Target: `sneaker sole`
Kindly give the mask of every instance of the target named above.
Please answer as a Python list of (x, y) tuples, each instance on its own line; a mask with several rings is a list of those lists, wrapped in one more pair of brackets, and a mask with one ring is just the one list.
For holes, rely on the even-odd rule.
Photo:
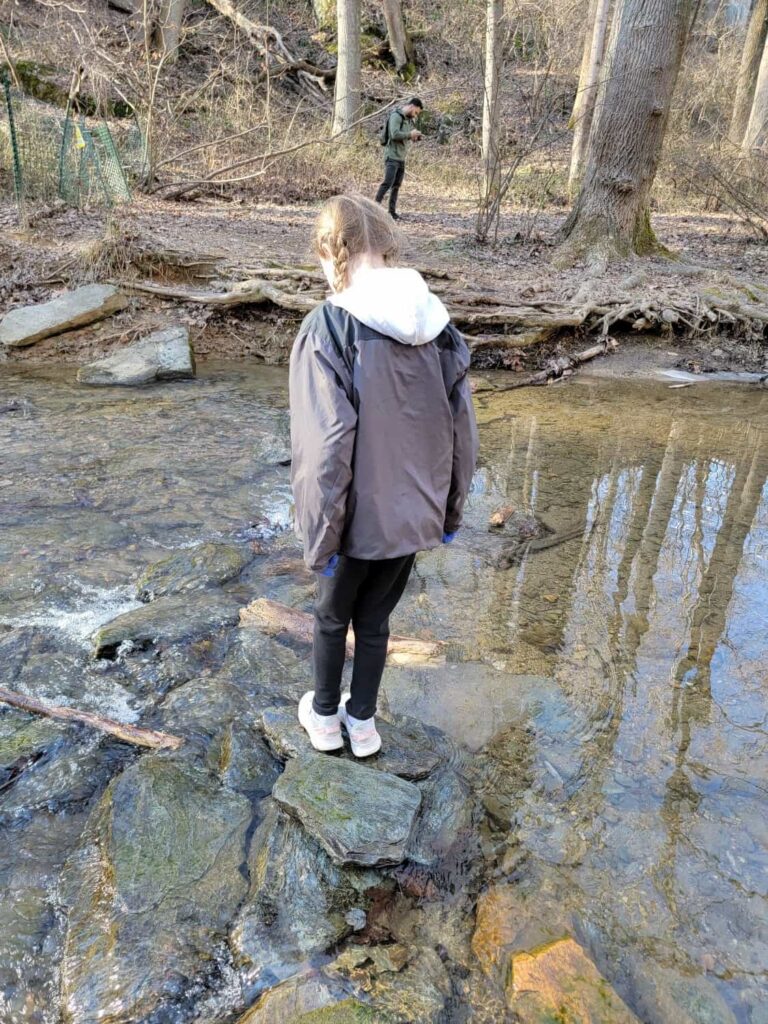
[(300, 712), (298, 718), (300, 724), (307, 734), (314, 749), (320, 752), (324, 752), (328, 753), (336, 751), (341, 751), (343, 748), (343, 738), (340, 736), (339, 742), (329, 739), (315, 739), (312, 735), (304, 718)]

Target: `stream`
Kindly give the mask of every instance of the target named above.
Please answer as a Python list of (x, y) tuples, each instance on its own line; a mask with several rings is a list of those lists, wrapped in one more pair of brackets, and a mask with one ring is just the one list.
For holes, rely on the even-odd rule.
[[(527, 947), (573, 934), (638, 1019), (654, 1024), (768, 1024), (768, 392), (723, 382), (676, 390), (661, 382), (609, 380), (580, 376), (564, 385), (476, 396), (482, 448), (464, 527), (452, 545), (421, 555), (392, 627), (396, 633), (448, 642), (445, 667), (387, 667), (383, 687), (385, 712), (413, 717), (441, 736), (477, 800), (475, 840), (442, 867), (446, 906), (455, 906), (456, 953), (448, 938), (440, 952), (447, 980), (442, 1006), (391, 1019), (426, 1021), (500, 1020), (491, 986), (469, 950), (477, 912), (513, 915)], [(223, 583), (223, 593), (239, 606), (261, 596), (310, 610), (313, 588), (291, 530), (286, 372), (280, 368), (209, 362), (194, 381), (135, 390), (83, 388), (70, 370), (3, 366), (0, 393), (0, 686), (128, 722), (182, 733), (210, 768), (220, 715), (234, 722), (226, 750), (244, 748), (248, 771), (233, 761), (226, 814), (193, 827), (223, 832), (241, 818), (246, 852), (269, 792), (240, 733), (250, 705), (290, 705), (310, 684), (309, 651), (298, 643), (225, 624), (205, 636), (177, 636), (163, 645), (120, 645), (115, 656), (94, 658), (91, 635), (116, 616), (142, 608), (135, 582), (149, 564), (209, 541), (245, 546), (256, 555), (240, 575)], [(273, 960), (267, 973), (225, 940), (261, 864), (232, 856), (237, 883), (206, 882), (200, 898), (222, 912), (214, 937), (193, 940), (208, 951), (205, 968), (167, 970), (156, 1002), (140, 966), (119, 981), (92, 982), (82, 955), (112, 957), (77, 916), (102, 840), (105, 793), (117, 808), (121, 773), (143, 800), (152, 757), (109, 738), (0, 706), (0, 1023), (96, 1021), (98, 999), (109, 1021), (227, 1024), (274, 982), (297, 970)], [(500, 570), (494, 564), (504, 538), (487, 529), (492, 511), (509, 505), (574, 538)], [(178, 919), (162, 917), (179, 893), (150, 907), (164, 955), (171, 956)], [(145, 914), (146, 867), (131, 860), (127, 912)], [(212, 796), (200, 781), (201, 804), (184, 792), (184, 815), (203, 819)], [(417, 935), (423, 892), (406, 909)], [(217, 870), (189, 865), (189, 879), (215, 878)], [(183, 615), (194, 621), (200, 597), (193, 594)], [(425, 989), (443, 990), (425, 971)]]

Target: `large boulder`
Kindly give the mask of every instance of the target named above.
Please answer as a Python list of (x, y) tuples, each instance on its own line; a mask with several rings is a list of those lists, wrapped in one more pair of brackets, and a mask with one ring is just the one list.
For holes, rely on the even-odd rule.
[(351, 761), (333, 758), (311, 757), (290, 762), (274, 787), (273, 796), (320, 844), (338, 865), (351, 864), (370, 867), (398, 864), (406, 859), (409, 840), (421, 802), (421, 793), (415, 785), (387, 772), (377, 771)]
[(61, 971), (64, 1016), (81, 1024), (91, 1024), (108, 1019), (114, 1024), (147, 1019), (182, 1001), (190, 987), (212, 969), (213, 955), (248, 888), (242, 869), (251, 811), (249, 800), (222, 787), (206, 773), (185, 764), (178, 756), (147, 755), (111, 783), (94, 812), (78, 849), (64, 869), (61, 892), (67, 916), (67, 931)]
[(195, 362), (186, 327), (178, 326), (156, 332), (109, 356), (81, 368), (76, 376), (79, 383), (99, 386), (136, 386), (158, 381), (189, 379), (195, 377)]
[(137, 582), (136, 594), (138, 599), (145, 602), (161, 596), (200, 590), (226, 582), (238, 576), (255, 557), (253, 549), (249, 546), (212, 542), (206, 542), (175, 553), (148, 566)]
[(265, 816), (253, 836), (249, 856), (250, 892), (238, 915), (230, 940), (237, 961), (246, 968), (257, 991), (262, 991), (298, 971), (300, 965), (311, 957), (326, 952), (354, 929), (347, 919), (351, 910), (367, 906), (366, 891), (384, 883), (375, 872), (339, 867), (296, 821), (281, 811), (274, 801), (268, 801)]
[(99, 657), (113, 657), (121, 645), (127, 641), (142, 648), (156, 642), (174, 643), (186, 639), (207, 635), (238, 622), (240, 605), (238, 600), (220, 592), (204, 593), (197, 595), (183, 595), (163, 597), (146, 605), (118, 616), (98, 629), (92, 638), (95, 655)]
[[(366, 767), (376, 768), (410, 780), (425, 779), (439, 765), (440, 757), (431, 747), (425, 733), (416, 722), (391, 723), (380, 719), (376, 724), (382, 738), (382, 749), (378, 754), (366, 759)], [(259, 719), (265, 736), (276, 755), (283, 759), (312, 756), (314, 752), (306, 732), (299, 724), (295, 706), (266, 708)], [(351, 752), (345, 747), (342, 757), (352, 758)]]
[(8, 348), (29, 346), (44, 338), (86, 325), (106, 317), (124, 308), (128, 300), (114, 286), (93, 284), (67, 292), (46, 303), (19, 308), (7, 313), (0, 323), (0, 345)]

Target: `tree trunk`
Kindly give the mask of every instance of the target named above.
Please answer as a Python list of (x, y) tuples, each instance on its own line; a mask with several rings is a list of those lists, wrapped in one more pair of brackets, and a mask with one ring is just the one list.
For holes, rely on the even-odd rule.
[(564, 242), (559, 261), (568, 263), (587, 255), (607, 260), (611, 255), (646, 254), (658, 248), (651, 228), (648, 202), (659, 161), (673, 95), (696, 0), (621, 0), (615, 15), (605, 69), (599, 90), (583, 182), (573, 209), (564, 228)]
[(160, 18), (160, 36), (163, 52), (166, 56), (166, 62), (172, 62), (176, 60), (181, 39), (182, 24), (185, 10), (186, 0), (164, 0)]
[(333, 128), (334, 133), (348, 130), (360, 116), (361, 98), (361, 52), (360, 29), (360, 0), (337, 0), (338, 50), (338, 62), (335, 93)]
[(751, 113), (760, 66), (768, 35), (768, 0), (756, 0), (749, 23), (745, 40), (731, 121), (729, 132), (729, 136), (734, 145), (740, 146), (744, 140)]
[(605, 53), (606, 38), (611, 4), (611, 0), (594, 0), (592, 5), (594, 12), (585, 43), (585, 60), (582, 65), (582, 71), (571, 121), (574, 128), (574, 135), (568, 187), (572, 197), (576, 194), (582, 177), (588, 142), (592, 125)]
[(768, 40), (763, 49), (762, 58), (757, 79), (753, 103), (742, 146), (742, 150), (745, 155), (753, 150), (762, 148), (768, 136)]
[(414, 63), (414, 55), (412, 43), (405, 26), (401, 0), (383, 0), (384, 15), (387, 27), (390, 48), (395, 61), (396, 68), (399, 73)]
[(333, 28), (336, 21), (336, 0), (313, 0), (313, 7), (318, 27), (322, 29)]
[(482, 193), (476, 228), (476, 239), (485, 243), (491, 235), (496, 236), (500, 212), (499, 195), (501, 184), (501, 159), (499, 137), (499, 90), (503, 52), (503, 34), (504, 0), (487, 0), (486, 17), (485, 62), (482, 131)]

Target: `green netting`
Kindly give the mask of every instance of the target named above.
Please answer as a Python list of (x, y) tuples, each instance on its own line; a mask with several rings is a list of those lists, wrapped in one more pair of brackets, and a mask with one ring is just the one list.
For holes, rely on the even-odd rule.
[(70, 107), (63, 113), (20, 92), (3, 75), (2, 90), (3, 115), (0, 119), (0, 197), (15, 199), (21, 211), (25, 202), (51, 202), (59, 197), (72, 206), (98, 205), (109, 207), (132, 200), (130, 182), (138, 171), (142, 146), (140, 132), (134, 123), (112, 123), (79, 115)]

